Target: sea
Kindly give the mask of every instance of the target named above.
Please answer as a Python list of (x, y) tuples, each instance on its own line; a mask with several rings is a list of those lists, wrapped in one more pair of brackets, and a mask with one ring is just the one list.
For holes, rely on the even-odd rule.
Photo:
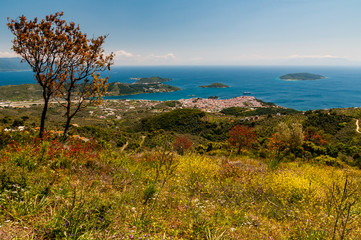
[[(181, 88), (179, 92), (142, 94), (114, 97), (106, 97), (109, 99), (135, 99), (158, 100), (174, 100), (197, 97), (202, 98), (207, 98), (211, 96), (217, 96), (221, 99), (227, 99), (244, 95), (245, 94), (250, 95), (267, 102), (272, 102), (280, 106), (301, 110), (309, 110), (339, 108), (354, 107), (361, 107), (361, 67), (307, 66), (129, 66), (123, 67), (112, 67), (112, 71), (101, 73), (109, 76), (109, 82), (118, 81), (128, 83), (135, 82), (130, 78), (138, 78), (156, 76), (173, 79), (167, 84)], [(13, 85), (29, 83), (36, 83), (32, 71), (23, 71), (21, 72), (0, 72), (0, 86), (5, 85)], [(279, 79), (280, 76), (290, 73), (298, 73), (305, 72), (322, 75), (326, 77), (325, 79), (311, 80), (288, 81)], [(217, 89), (215, 88), (200, 88), (200, 86), (210, 84), (218, 81), (231, 87), (227, 88)]]

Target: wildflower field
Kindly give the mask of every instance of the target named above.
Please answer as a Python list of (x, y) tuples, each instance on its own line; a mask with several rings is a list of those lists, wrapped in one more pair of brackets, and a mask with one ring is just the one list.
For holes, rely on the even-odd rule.
[(247, 154), (223, 156), (202, 155), (193, 151), (186, 151), (182, 156), (162, 145), (147, 151), (130, 151), (126, 153), (120, 149), (92, 140), (84, 142), (79, 139), (69, 138), (65, 143), (52, 136), (48, 136), (42, 141), (36, 138), (34, 133), (26, 132), (2, 133), (1, 137), (0, 162), (0, 239), (361, 239), (361, 197), (360, 186), (361, 170), (347, 166), (341, 167), (321, 165), (317, 163), (298, 161), (283, 162), (276, 168), (270, 168), (267, 158), (251, 157)]

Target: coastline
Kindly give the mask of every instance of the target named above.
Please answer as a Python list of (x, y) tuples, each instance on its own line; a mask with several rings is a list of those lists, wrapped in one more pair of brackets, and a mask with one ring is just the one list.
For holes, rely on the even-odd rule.
[[(132, 83), (129, 77), (139, 77), (157, 75), (170, 76), (173, 80), (171, 85), (181, 88), (182, 90), (169, 93), (160, 93), (133, 95), (123, 95), (116, 98), (123, 99), (176, 100), (183, 98), (194, 97), (206, 98), (210, 96), (219, 96), (220, 99), (226, 99), (242, 95), (244, 91), (252, 92), (251, 96), (282, 106), (299, 110), (311, 110), (322, 109), (360, 107), (361, 99), (361, 69), (352, 67), (311, 67), (307, 66), (297, 67), (234, 67), (230, 66), (214, 67), (201, 66), (193, 67), (180, 66), (170, 67), (155, 67), (115, 67), (109, 72), (104, 74), (109, 76), (109, 82), (118, 81), (128, 83)], [(31, 71), (23, 72), (2, 72), (0, 81), (0, 85), (15, 85), (29, 83), (36, 83)], [(300, 81), (296, 80), (286, 81), (278, 78), (282, 73), (289, 72), (296, 72), (311, 71), (320, 73), (327, 78), (319, 81)], [(220, 81), (233, 87), (220, 89), (202, 88), (198, 86)]]
[[(198, 98), (180, 99), (175, 101), (180, 103), (182, 108), (196, 108), (206, 112), (213, 112), (213, 113), (221, 111), (223, 109), (233, 107), (239, 107), (252, 109), (255, 108), (279, 107), (281, 106), (271, 105), (261, 100), (256, 99), (254, 96), (241, 96), (228, 99), (218, 99)], [(36, 105), (42, 105), (44, 101), (40, 100), (34, 101), (10, 101), (0, 102), (0, 108), (29, 108)], [(135, 102), (142, 105), (146, 106), (150, 103), (155, 103), (157, 104), (166, 102), (168, 101), (156, 100), (140, 100), (118, 99), (104, 99), (104, 103), (109, 102), (117, 103), (118, 102)], [(57, 101), (51, 101), (50, 104), (55, 104), (60, 103)]]

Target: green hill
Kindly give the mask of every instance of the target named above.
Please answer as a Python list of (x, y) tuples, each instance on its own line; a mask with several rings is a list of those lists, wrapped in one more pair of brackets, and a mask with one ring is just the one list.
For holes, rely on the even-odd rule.
[(37, 84), (22, 84), (20, 85), (10, 85), (0, 86), (0, 101), (29, 101), (42, 99), (42, 91), (41, 87)]
[[(116, 96), (137, 94), (144, 93), (168, 92), (177, 91), (181, 89), (179, 88), (161, 83), (153, 84), (130, 84), (117, 82), (113, 82), (109, 84), (107, 93), (104, 95), (109, 96)], [(42, 99), (42, 91), (41, 87), (37, 84), (22, 84), (20, 85), (10, 85), (0, 86), (0, 101), (30, 101)]]
[(287, 74), (280, 77), (280, 79), (287, 80), (313, 80), (324, 79), (325, 77), (321, 75), (308, 73), (294, 73), (290, 74)]

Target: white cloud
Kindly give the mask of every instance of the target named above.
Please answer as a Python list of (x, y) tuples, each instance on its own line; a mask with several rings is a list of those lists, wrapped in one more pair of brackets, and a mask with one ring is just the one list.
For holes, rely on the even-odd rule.
[(0, 50), (0, 58), (7, 58), (20, 57), (14, 52), (9, 52), (5, 51), (7, 52), (1, 52)]
[(174, 54), (173, 53), (169, 53), (165, 55), (149, 55), (149, 58), (162, 59), (174, 59), (176, 58)]
[(133, 57), (133, 54), (124, 50), (119, 50), (115, 52), (114, 51), (115, 57), (123, 57), (121, 56), (128, 57)]

